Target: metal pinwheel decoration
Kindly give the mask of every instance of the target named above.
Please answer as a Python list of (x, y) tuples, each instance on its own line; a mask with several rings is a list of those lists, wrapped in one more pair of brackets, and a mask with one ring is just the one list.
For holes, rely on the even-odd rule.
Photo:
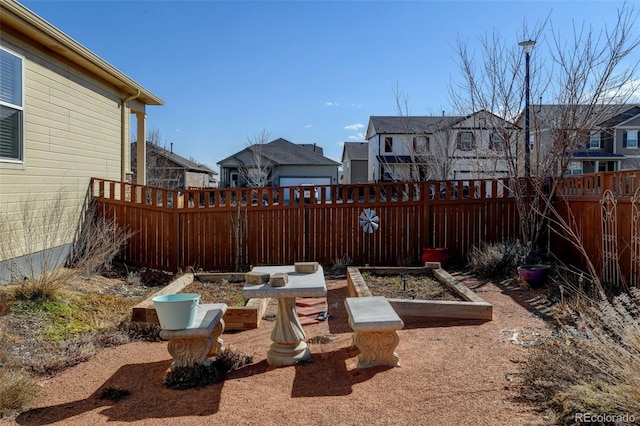
[(379, 224), (380, 220), (378, 216), (376, 215), (376, 211), (368, 208), (359, 214), (360, 222), (359, 220), (360, 225), (365, 233), (372, 233), (379, 228)]

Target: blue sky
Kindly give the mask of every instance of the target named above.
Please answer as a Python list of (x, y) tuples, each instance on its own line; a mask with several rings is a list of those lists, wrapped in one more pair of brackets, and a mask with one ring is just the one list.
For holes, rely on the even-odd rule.
[(448, 94), (449, 83), (461, 80), (454, 46), (457, 39), (468, 40), (470, 51), (479, 48), (478, 38), (495, 31), (517, 44), (521, 39), (523, 23), (533, 28), (549, 17), (554, 28), (567, 28), (574, 23), (586, 23), (598, 28), (615, 22), (616, 1), (447, 1), (350, 1), (258, 1), (48, 1), (21, 1), (26, 6), (164, 100), (165, 106), (148, 108), (148, 130), (159, 130), (165, 144), (173, 143), (174, 152), (218, 169), (216, 162), (246, 147), (250, 137), (264, 130), (274, 139), (281, 137), (295, 143), (316, 143), (324, 148), (325, 155), (339, 161), (344, 141), (362, 141), (370, 115), (397, 115), (394, 94), (395, 89), (409, 96), (410, 113), (414, 115), (453, 113)]

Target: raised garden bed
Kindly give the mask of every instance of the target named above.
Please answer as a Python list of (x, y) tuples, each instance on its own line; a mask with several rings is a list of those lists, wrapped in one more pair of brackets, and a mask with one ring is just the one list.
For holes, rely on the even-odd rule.
[(438, 281), (449, 292), (454, 293), (459, 300), (442, 300), (389, 297), (385, 296), (405, 323), (420, 322), (428, 320), (458, 319), (487, 320), (492, 320), (492, 306), (455, 279), (446, 271), (440, 267), (439, 262), (427, 267), (351, 267), (347, 268), (347, 278), (349, 297), (369, 297), (373, 295), (369, 288), (363, 275), (394, 276), (424, 275)]
[[(250, 299), (244, 303), (240, 303), (242, 284), (244, 277), (244, 273), (201, 273), (195, 274), (187, 273), (173, 281), (168, 285), (133, 308), (132, 321), (137, 323), (160, 324), (153, 303), (152, 298), (159, 295), (168, 294), (174, 294), (182, 292), (191, 292), (201, 294), (202, 303), (225, 303), (229, 306), (223, 318), (226, 331), (237, 330), (245, 330), (257, 328), (261, 321), (270, 299)], [(237, 288), (241, 289), (240, 294), (236, 293)], [(215, 289), (216, 282), (221, 284)], [(195, 276), (199, 279), (194, 281)]]

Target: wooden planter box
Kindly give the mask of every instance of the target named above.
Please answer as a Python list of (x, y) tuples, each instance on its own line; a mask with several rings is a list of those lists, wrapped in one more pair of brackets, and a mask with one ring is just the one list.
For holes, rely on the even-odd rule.
[[(225, 331), (254, 329), (258, 327), (261, 321), (270, 300), (271, 299), (250, 299), (245, 306), (241, 307), (235, 306), (228, 306), (227, 310), (223, 317), (225, 324)], [(194, 278), (194, 273), (187, 273), (174, 280), (169, 284), (134, 307), (132, 315), (132, 321), (144, 326), (152, 324), (159, 324), (158, 317), (152, 300), (154, 296), (178, 293), (189, 284), (193, 282)], [(198, 273), (197, 276), (203, 279), (215, 280), (219, 279), (238, 280), (243, 280), (245, 274), (241, 273)]]
[(388, 299), (396, 312), (406, 324), (431, 320), (459, 319), (472, 320), (492, 320), (492, 306), (441, 268), (439, 263), (429, 263), (424, 267), (351, 267), (347, 268), (347, 284), (350, 297), (368, 297), (372, 296), (361, 273), (366, 272), (391, 275), (406, 274), (430, 273), (442, 284), (447, 286), (465, 301), (412, 300), (398, 299)]

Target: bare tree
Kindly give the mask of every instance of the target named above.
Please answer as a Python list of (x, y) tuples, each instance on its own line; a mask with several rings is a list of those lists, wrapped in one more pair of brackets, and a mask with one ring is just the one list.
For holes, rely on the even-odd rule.
[(248, 137), (248, 142), (246, 150), (247, 155), (242, 155), (241, 160), (244, 163), (238, 167), (238, 173), (247, 185), (251, 187), (267, 187), (273, 180), (272, 171), (273, 164), (266, 155), (266, 146), (269, 141), (269, 133), (263, 129), (260, 132)]
[[(597, 31), (591, 27), (574, 25), (568, 39), (564, 39), (548, 20), (530, 31), (525, 24), (519, 35), (519, 40), (533, 40), (537, 42), (532, 54), (531, 88), (530, 127), (534, 136), (531, 175), (524, 175), (524, 144), (533, 142), (523, 140), (515, 145), (509, 144), (520, 132), (514, 127), (494, 125), (500, 136), (507, 157), (511, 190), (516, 199), (520, 215), (522, 239), (532, 248), (536, 248), (545, 225), (549, 224), (554, 231), (579, 238), (577, 233), (561, 232), (573, 229), (572, 225), (555, 214), (551, 200), (565, 176), (577, 150), (584, 147), (590, 133), (599, 131), (606, 127), (606, 119), (631, 97), (636, 87), (633, 78), (638, 66), (638, 58), (631, 59), (630, 53), (636, 49), (639, 43), (638, 37), (632, 33), (637, 16), (633, 7), (625, 4), (618, 10), (617, 19), (613, 26)], [(490, 110), (498, 119), (513, 122), (519, 121), (525, 103), (523, 53), (518, 45), (495, 33), (481, 38), (481, 58), (478, 63), (466, 42), (458, 40), (457, 47), (463, 83), (450, 87), (451, 96), (459, 111)], [(536, 101), (557, 105), (545, 115)]]

